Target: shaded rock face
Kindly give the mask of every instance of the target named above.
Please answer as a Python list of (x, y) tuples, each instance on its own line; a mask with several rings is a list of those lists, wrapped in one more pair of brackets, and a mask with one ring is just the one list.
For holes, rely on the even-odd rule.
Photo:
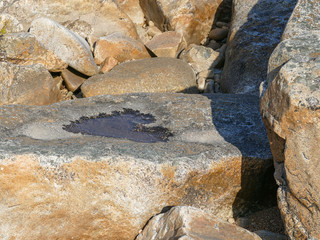
[(80, 36), (75, 34), (64, 27), (58, 23), (50, 19), (42, 17), (35, 20), (31, 23), (30, 32), (35, 35), (40, 44), (52, 52), (58, 57), (75, 69), (84, 74), (90, 76), (94, 75), (98, 73), (98, 68), (95, 63), (89, 46), (85, 40)]
[(141, 233), (137, 236), (136, 240), (145, 240), (154, 239), (158, 240), (175, 239), (194, 239), (203, 240), (207, 239), (224, 240), (262, 240), (259, 236), (244, 229), (223, 221), (199, 209), (192, 207), (182, 206), (184, 207), (173, 207), (168, 212), (157, 215), (152, 218)]
[(223, 91), (228, 93), (249, 94), (259, 95), (259, 85), (267, 79), (268, 60), (272, 52), (277, 45), (279, 43), (286, 24), (297, 1), (293, 0), (235, 0), (233, 3), (233, 13), (226, 54), (226, 58), (222, 76), (221, 85)]
[[(320, 103), (320, 93), (319, 89), (320, 83), (320, 59), (318, 17), (317, 13), (320, 8), (319, 1), (298, 1), (298, 2), (286, 28), (282, 41), (275, 50), (270, 58), (268, 77), (268, 87), (261, 100), (261, 111), (264, 122), (267, 128), (276, 171), (275, 177), (279, 185), (278, 194), (278, 203), (285, 225), (288, 236), (292, 239), (320, 239), (319, 210), (320, 201), (319, 194), (319, 169)], [(312, 19), (312, 23), (309, 27), (303, 22), (308, 19)]]
[(115, 67), (109, 72), (102, 75), (97, 75), (90, 78), (81, 86), (82, 93), (86, 97), (109, 94), (118, 94), (140, 92), (197, 92), (195, 74), (189, 65), (180, 60), (171, 58), (150, 58), (148, 59), (144, 59), (123, 63)]
[[(261, 136), (257, 151), (247, 153), (238, 148), (241, 144), (236, 142), (230, 143), (223, 138), (227, 135), (227, 126), (222, 132), (217, 115), (225, 114), (224, 122), (229, 124), (230, 133), (236, 128), (244, 133), (263, 128), (260, 118), (249, 118), (248, 113), (258, 116), (256, 100), (246, 96), (236, 96), (231, 105), (237, 105), (237, 113), (229, 112), (228, 103), (232, 99), (232, 95), (209, 95), (205, 96), (177, 94), (130, 94), (132, 95), (102, 96), (63, 102), (43, 107), (31, 107), (19, 105), (0, 107), (0, 190), (2, 194), (0, 200), (0, 216), (2, 223), (0, 227), (0, 238), (57, 239), (62, 238), (89, 239), (133, 239), (151, 216), (160, 212), (165, 206), (187, 205), (201, 208), (224, 219), (231, 218), (243, 210), (234, 202), (241, 202), (248, 207), (258, 194), (255, 190), (264, 182), (264, 174), (272, 164), (264, 131), (255, 131)], [(97, 116), (101, 113), (110, 114), (114, 111), (122, 112), (125, 109), (132, 109), (141, 113), (153, 115), (155, 122), (144, 125), (148, 127), (160, 126), (168, 129), (172, 134), (166, 142), (143, 143), (120, 138), (114, 138), (77, 134), (66, 131), (62, 127), (83, 117)], [(244, 119), (243, 123), (239, 125), (235, 119)], [(239, 195), (240, 189), (249, 191)], [(248, 181), (243, 181), (243, 173)]]
[(0, 62), (0, 105), (13, 104), (40, 105), (45, 105), (54, 103), (59, 101), (61, 98), (60, 92), (58, 86), (58, 82), (54, 80), (48, 71), (40, 64), (28, 66), (25, 67), (5, 62)]
[(211, 29), (215, 14), (222, 0), (187, 0), (181, 1), (157, 0), (140, 0), (140, 4), (148, 21), (153, 21), (158, 28), (163, 31), (168, 30), (173, 30), (182, 34), (185, 38), (188, 44), (194, 43), (199, 44), (202, 40), (206, 38)]
[(110, 0), (105, 1), (93, 0), (81, 1), (83, 0), (62, 0), (58, 1), (54, 0), (39, 1), (35, 0), (23, 0), (15, 1), (13, 5), (7, 4), (13, 1), (4, 0), (4, 4), (10, 7), (5, 9), (4, 13), (8, 13), (17, 18), (17, 19), (23, 26), (24, 31), (27, 31), (32, 21), (37, 18), (42, 17), (47, 17), (59, 23), (79, 21), (80, 20), (90, 25), (93, 29), (93, 35), (98, 37), (117, 32), (125, 34), (137, 40), (138, 36), (134, 25), (127, 15), (120, 10), (114, 1)]

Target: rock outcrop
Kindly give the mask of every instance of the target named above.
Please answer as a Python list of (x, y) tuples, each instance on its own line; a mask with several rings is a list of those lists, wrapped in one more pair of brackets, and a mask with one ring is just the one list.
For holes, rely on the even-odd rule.
[(272, 52), (279, 42), (287, 21), (288, 20), (297, 0), (235, 0), (233, 3), (233, 13), (226, 54), (226, 58), (221, 81), (222, 90), (227, 93), (250, 94), (259, 95), (259, 85), (267, 79), (268, 60)]
[(212, 215), (193, 207), (185, 207), (174, 207), (167, 212), (154, 216), (148, 223), (142, 232), (137, 236), (136, 240), (146, 240), (153, 239), (157, 240), (176, 239), (191, 239), (204, 240), (208, 239), (223, 240), (262, 240), (259, 236), (244, 229), (216, 218)]
[[(104, 96), (62, 102), (48, 106), (37, 107), (14, 105), (0, 107), (0, 220), (0, 238), (35, 239), (85, 239), (133, 239), (146, 223), (149, 218), (168, 206), (186, 205), (200, 208), (225, 220), (232, 218), (250, 206), (259, 195), (272, 162), (264, 128), (260, 118), (256, 98), (248, 96), (221, 95), (152, 94), (130, 94), (132, 95)], [(113, 137), (103, 137), (110, 130)], [(73, 133), (79, 130), (88, 134)]]
[(283, 217), (287, 233), (290, 239), (320, 239), (320, 221), (319, 214), (320, 200), (319, 195), (320, 187), (319, 171), (320, 111), (320, 70), (320, 51), (319, 38), (320, 38), (318, 21), (319, 17), (316, 13), (320, 11), (319, 1), (309, 1), (299, 0), (286, 28), (281, 42), (270, 57), (268, 77), (268, 87), (261, 100), (261, 112), (267, 129), (276, 168), (275, 177), (279, 185), (278, 194), (278, 204)]

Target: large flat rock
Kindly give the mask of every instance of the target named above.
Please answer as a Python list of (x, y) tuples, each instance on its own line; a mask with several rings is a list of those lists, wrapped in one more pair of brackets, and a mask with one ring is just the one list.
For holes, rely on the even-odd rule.
[[(265, 131), (259, 115), (256, 97), (249, 96), (223, 95), (149, 94), (130, 94), (115, 96), (102, 96), (63, 102), (47, 106), (32, 106), (13, 105), (0, 107), (0, 220), (0, 238), (51, 239), (133, 239), (147, 222), (149, 218), (167, 206), (187, 205), (201, 208), (225, 220), (236, 216), (250, 206), (250, 201), (256, 201), (266, 177), (266, 173), (272, 165), (271, 155)], [(76, 124), (88, 121), (90, 117), (96, 117), (96, 134), (105, 133), (105, 129), (114, 130), (132, 139), (85, 135), (64, 130), (73, 120), (73, 131)], [(158, 132), (171, 133), (155, 141), (149, 136)], [(125, 131), (124, 127), (132, 125), (126, 118), (136, 122), (135, 131)], [(110, 113), (115, 119), (103, 125), (99, 119), (109, 119)], [(150, 134), (145, 138), (151, 142), (142, 141), (138, 134)]]

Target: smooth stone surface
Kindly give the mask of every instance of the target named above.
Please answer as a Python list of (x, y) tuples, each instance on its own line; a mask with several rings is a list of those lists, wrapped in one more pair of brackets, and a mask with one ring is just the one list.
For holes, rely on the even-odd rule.
[(86, 81), (87, 78), (88, 77), (78, 72), (71, 68), (67, 68), (69, 69), (66, 69), (61, 72), (61, 76), (67, 89), (73, 92), (77, 90), (81, 85), (82, 83)]
[(233, 0), (233, 7), (234, 10), (228, 39), (228, 43), (221, 82), (222, 90), (227, 93), (246, 94), (250, 94), (259, 95), (259, 89), (261, 82), (265, 81), (267, 77), (268, 64), (268, 60), (272, 52), (280, 41), (282, 33), (297, 1), (298, 0)]
[(34, 35), (30, 33), (24, 32), (19, 33), (10, 33), (6, 34), (0, 38), (0, 52), (3, 56), (3, 60), (9, 62), (23, 66), (31, 65), (36, 64), (40, 64), (44, 66), (48, 70), (52, 72), (58, 72), (62, 71), (67, 68), (68, 65), (50, 51), (46, 49), (39, 43)]
[(147, 58), (149, 59), (144, 59), (132, 61), (120, 64), (116, 66), (109, 72), (91, 77), (81, 86), (81, 91), (85, 97), (89, 97), (99, 95), (113, 94), (114, 95), (126, 93), (143, 92), (197, 92), (195, 74), (189, 65), (180, 60), (171, 58)]
[[(248, 96), (223, 95), (149, 94), (129, 94), (131, 95), (103, 96), (62, 102), (48, 106), (34, 107), (21, 105), (0, 107), (0, 192), (0, 219), (4, 223), (0, 225), (0, 238), (55, 239), (63, 238), (88, 239), (133, 239), (151, 216), (160, 212), (165, 206), (187, 205), (201, 208), (223, 219), (229, 219), (250, 207), (250, 203), (255, 201), (264, 183), (266, 174), (272, 166), (271, 156), (255, 98)], [(63, 126), (84, 116), (96, 116), (100, 113), (110, 114), (114, 111), (123, 111), (125, 107), (154, 116), (155, 122), (146, 126), (161, 126), (169, 129), (173, 135), (168, 142), (144, 143), (121, 139), (75, 134), (63, 130)], [(232, 133), (237, 131), (243, 135), (242, 139)]]
[(275, 233), (268, 231), (262, 230), (257, 231), (253, 232), (258, 235), (262, 240), (287, 240), (287, 236), (280, 234)]
[(98, 73), (98, 68), (95, 63), (88, 44), (83, 38), (75, 34), (69, 30), (58, 23), (50, 19), (42, 17), (35, 20), (31, 23), (30, 32), (35, 35), (37, 40), (47, 49), (54, 53), (54, 54), (65, 62), (73, 68), (84, 74), (88, 76), (94, 75)]
[(21, 66), (5, 62), (0, 62), (0, 105), (14, 104), (37, 105), (46, 105), (58, 102), (61, 98), (60, 92), (58, 86), (58, 82), (53, 79), (48, 71), (40, 64), (28, 66)]
[(119, 63), (131, 60), (137, 59), (150, 58), (150, 56), (147, 50), (142, 42), (121, 34), (114, 33), (100, 38), (95, 43), (94, 54), (95, 62), (99, 65), (104, 62), (106, 58), (111, 57), (117, 60)]
[(200, 44), (207, 36), (211, 29), (214, 19), (215, 14), (219, 6), (222, 2), (222, 0), (186, 0), (182, 1), (160, 0), (141, 0), (140, 4), (145, 14), (147, 21), (152, 20), (161, 31), (169, 30), (178, 32), (182, 34), (188, 44), (193, 44), (191, 43)]
[(214, 216), (199, 209), (192, 207), (182, 206), (180, 207), (173, 207), (168, 212), (157, 215), (151, 218), (141, 233), (137, 236), (136, 240), (147, 240), (151, 239), (156, 240), (177, 239), (190, 239), (205, 240), (209, 239), (220, 240), (262, 240), (259, 236), (235, 225), (223, 221)]

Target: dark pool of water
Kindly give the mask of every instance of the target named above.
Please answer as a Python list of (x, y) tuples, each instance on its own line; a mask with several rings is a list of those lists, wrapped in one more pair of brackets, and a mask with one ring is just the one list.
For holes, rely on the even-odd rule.
[(115, 111), (110, 114), (101, 113), (97, 116), (87, 117), (81, 117), (79, 120), (73, 121), (68, 125), (63, 125), (63, 129), (69, 132), (75, 133), (79, 133), (87, 135), (91, 135), (108, 137), (117, 138), (123, 138), (139, 142), (145, 142), (149, 143), (161, 141), (162, 142), (166, 142), (170, 136), (172, 136), (168, 129), (159, 126), (153, 127), (147, 127), (143, 125), (155, 122), (155, 118), (150, 114), (143, 114), (136, 110), (128, 109), (123, 109), (122, 112)]

